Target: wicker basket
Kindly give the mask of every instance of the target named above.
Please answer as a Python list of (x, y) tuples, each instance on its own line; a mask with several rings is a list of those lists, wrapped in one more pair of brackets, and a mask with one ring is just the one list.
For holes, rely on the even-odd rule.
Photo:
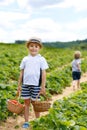
[(18, 102), (20, 101), (14, 100), (7, 100), (7, 109), (13, 113), (20, 114), (24, 109), (24, 105), (20, 103)]
[(39, 101), (37, 100), (38, 96), (36, 98), (36, 101), (32, 102), (34, 109), (34, 111), (39, 112), (43, 112), (48, 111), (49, 107), (50, 109), (51, 104), (46, 98), (46, 101)]

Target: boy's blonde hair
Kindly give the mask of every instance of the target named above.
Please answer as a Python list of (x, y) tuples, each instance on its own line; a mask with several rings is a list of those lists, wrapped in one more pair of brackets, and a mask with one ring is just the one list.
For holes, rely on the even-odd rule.
[(75, 59), (79, 59), (81, 56), (81, 52), (79, 51), (75, 51), (74, 56)]

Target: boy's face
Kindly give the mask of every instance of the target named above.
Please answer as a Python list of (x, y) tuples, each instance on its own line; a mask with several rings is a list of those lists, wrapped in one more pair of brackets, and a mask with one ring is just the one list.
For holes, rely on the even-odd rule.
[(30, 43), (29, 48), (28, 46), (30, 54), (33, 56), (37, 55), (39, 53), (40, 47), (38, 44), (39, 43)]

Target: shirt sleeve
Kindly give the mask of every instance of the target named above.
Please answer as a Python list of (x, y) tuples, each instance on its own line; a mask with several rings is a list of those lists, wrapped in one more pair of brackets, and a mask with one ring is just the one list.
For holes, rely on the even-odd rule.
[(77, 64), (81, 64), (81, 60), (79, 60), (78, 59)]
[(25, 67), (25, 59), (24, 57), (20, 64), (20, 70), (24, 69)]
[(48, 64), (45, 58), (43, 56), (41, 59), (41, 69), (44, 70), (49, 68)]

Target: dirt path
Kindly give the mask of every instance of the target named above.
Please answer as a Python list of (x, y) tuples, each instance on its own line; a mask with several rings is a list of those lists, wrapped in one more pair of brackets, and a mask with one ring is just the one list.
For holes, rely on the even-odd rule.
[[(17, 118), (15, 118), (9, 117), (5, 123), (4, 121), (1, 125), (0, 123), (0, 130), (17, 130), (15, 129), (19, 130), (23, 130), (25, 129), (21, 128), (22, 123), (23, 125), (24, 120), (23, 116), (17, 116)], [(53, 102), (59, 99), (63, 99), (61, 98), (68, 96), (72, 93), (74, 93), (73, 89), (71, 88), (73, 87), (66, 87), (63, 91), (63, 93), (61, 94), (56, 95), (52, 97), (52, 101), (50, 101), (52, 105), (53, 103)], [(33, 111), (30, 111), (29, 117), (30, 119), (29, 118), (30, 121), (35, 119), (35, 116)], [(87, 73), (86, 73), (82, 75), (81, 82), (86, 82), (87, 80)], [(45, 113), (41, 113), (41, 116), (48, 114), (48, 112), (43, 112)], [(76, 89), (75, 91), (77, 91)], [(30, 130), (29, 128), (28, 130)]]

